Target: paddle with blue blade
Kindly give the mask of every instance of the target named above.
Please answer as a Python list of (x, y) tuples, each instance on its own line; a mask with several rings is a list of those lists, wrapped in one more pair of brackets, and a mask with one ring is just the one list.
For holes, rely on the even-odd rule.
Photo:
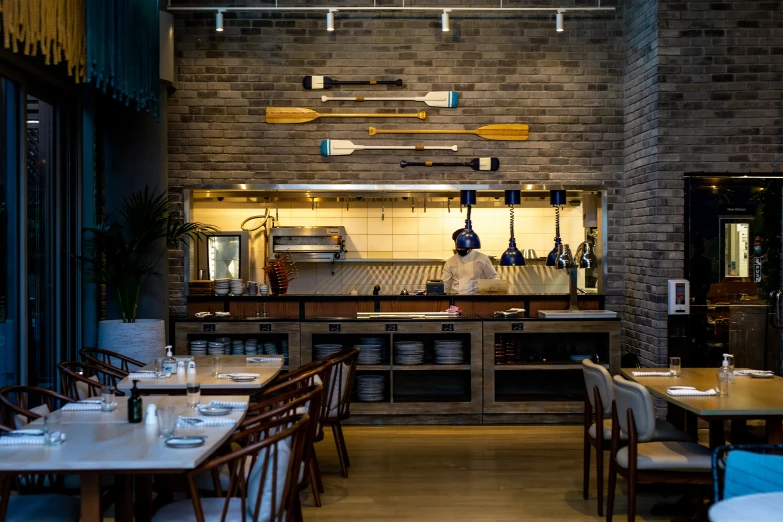
[(358, 102), (371, 101), (411, 101), (422, 102), (432, 107), (436, 107), (453, 108), (458, 106), (459, 100), (458, 92), (454, 91), (438, 91), (428, 93), (424, 96), (410, 97), (365, 97), (361, 96), (357, 97), (329, 97), (325, 95), (321, 97), (322, 102), (335, 101), (354, 101)]
[(365, 150), (449, 150), (456, 152), (458, 151), (458, 145), (446, 146), (426, 146), (422, 145), (404, 146), (399, 145), (387, 146), (372, 146), (356, 145), (348, 140), (322, 140), (320, 147), (321, 155), (326, 156), (351, 155), (354, 151)]
[(409, 162), (405, 160), (400, 160), (400, 167), (403, 168), (411, 166), (437, 167), (446, 166), (466, 166), (471, 168), (476, 171), (497, 171), (499, 168), (499, 159), (496, 157), (484, 157), (482, 158), (474, 158), (466, 162), (434, 162), (430, 161), (422, 162)]

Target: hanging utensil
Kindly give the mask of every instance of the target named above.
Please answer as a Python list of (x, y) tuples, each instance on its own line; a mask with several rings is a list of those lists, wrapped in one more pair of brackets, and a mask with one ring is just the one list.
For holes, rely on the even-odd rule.
[(402, 79), (392, 80), (364, 80), (344, 81), (333, 79), (327, 76), (305, 76), (302, 83), (305, 89), (327, 89), (337, 85), (391, 85), (402, 86), (403, 82)]
[(326, 156), (349, 155), (358, 150), (450, 150), (456, 152), (458, 151), (458, 145), (446, 146), (426, 146), (422, 145), (404, 146), (399, 145), (389, 146), (372, 146), (356, 145), (348, 140), (323, 140), (320, 145), (321, 155)]
[(405, 168), (411, 166), (440, 167), (441, 166), (466, 166), (471, 168), (476, 171), (497, 171), (499, 168), (499, 159), (495, 157), (485, 157), (483, 158), (474, 158), (466, 162), (434, 162), (430, 161), (422, 162), (409, 162), (405, 160), (400, 160), (400, 167)]
[(415, 113), (329, 113), (322, 114), (312, 109), (294, 107), (268, 107), (265, 112), (266, 118), (266, 123), (306, 123), (322, 117), (370, 117), (393, 118), (417, 118), (421, 120), (426, 119), (426, 112), (422, 111)]
[(365, 97), (361, 96), (355, 97), (329, 97), (324, 94), (321, 98), (321, 102), (336, 101), (354, 101), (358, 102), (371, 101), (408, 101), (423, 102), (429, 106), (436, 107), (454, 108), (458, 106), (459, 94), (455, 91), (437, 91), (435, 92), (430, 92), (423, 96), (413, 97)]
[(529, 126), (526, 124), (495, 124), (481, 127), (475, 130), (463, 129), (379, 129), (372, 127), (369, 128), (369, 135), (373, 136), (377, 134), (473, 134), (486, 139), (498, 140), (523, 141), (528, 140)]

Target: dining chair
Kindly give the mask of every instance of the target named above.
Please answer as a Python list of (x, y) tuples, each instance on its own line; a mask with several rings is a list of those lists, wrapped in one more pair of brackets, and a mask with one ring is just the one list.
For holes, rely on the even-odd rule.
[(71, 398), (51, 390), (29, 386), (13, 385), (0, 389), (0, 408), (2, 412), (1, 418), (3, 424), (19, 429), (30, 422), (60, 408), (67, 403), (74, 402)]
[[(11, 474), (0, 475), (0, 521), (11, 522), (26, 522), (35, 521), (58, 522), (78, 522), (80, 518), (80, 504), (78, 499), (68, 495), (44, 493), (25, 494), (29, 490), (40, 491), (51, 483), (50, 476), (27, 474), (23, 475)], [(12, 429), (0, 423), (0, 432), (8, 432)], [(15, 490), (17, 494), (12, 495), (11, 490)]]
[[(309, 421), (307, 414), (281, 416), (271, 422), (258, 424), (234, 434), (229, 438), (229, 445), (238, 448), (225, 455), (214, 457), (186, 474), (191, 499), (171, 503), (160, 508), (153, 517), (152, 522), (166, 522), (192, 520), (199, 522), (222, 522), (242, 520), (272, 522), (287, 522), (293, 520), (300, 509), (297, 482), (299, 469), (306, 440)], [(199, 477), (205, 475), (213, 477), (213, 485), (217, 497), (202, 498)], [(222, 469), (228, 470), (228, 483), (226, 487), (214, 476)]]
[(783, 444), (742, 444), (721, 446), (713, 450), (712, 459), (713, 487), (713, 501), (717, 503), (722, 500), (744, 495), (779, 492), (783, 492)]
[(89, 347), (81, 349), (79, 353), (86, 362), (93, 365), (107, 368), (121, 374), (125, 377), (132, 371), (144, 367), (145, 363), (139, 361), (119, 353), (99, 348), (92, 348)]
[(57, 364), (61, 379), (62, 389), (66, 395), (74, 399), (79, 400), (94, 397), (100, 397), (103, 386), (109, 386), (113, 388), (116, 396), (126, 395), (117, 388), (117, 384), (124, 378), (122, 374), (108, 368), (88, 363), (68, 361), (64, 361)]
[(325, 358), (334, 363), (327, 388), (327, 403), (328, 409), (323, 421), (331, 426), (336, 445), (342, 476), (347, 478), (350, 462), (341, 423), (350, 417), (350, 406), (359, 352), (360, 348), (347, 348)]
[[(656, 423), (652, 398), (645, 387), (637, 383), (615, 376), (615, 403), (612, 413), (612, 437), (606, 517), (607, 522), (612, 521), (617, 474), (625, 478), (628, 484), (628, 522), (635, 522), (637, 484), (642, 483), (668, 483), (704, 486), (712, 484), (712, 453), (709, 449), (694, 442), (674, 441), (653, 441)], [(627, 433), (627, 446), (620, 448), (620, 431)], [(700, 501), (700, 511), (704, 508)]]

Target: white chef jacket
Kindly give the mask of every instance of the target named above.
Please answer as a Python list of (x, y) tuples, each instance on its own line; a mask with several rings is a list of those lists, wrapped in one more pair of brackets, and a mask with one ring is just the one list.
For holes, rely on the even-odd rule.
[(456, 254), (449, 259), (444, 265), (442, 273), (442, 278), (444, 282), (444, 289), (446, 293), (454, 293), (464, 295), (478, 294), (477, 279), (500, 279), (489, 258), (484, 254), (475, 250), (471, 250), (467, 255), (463, 256)]

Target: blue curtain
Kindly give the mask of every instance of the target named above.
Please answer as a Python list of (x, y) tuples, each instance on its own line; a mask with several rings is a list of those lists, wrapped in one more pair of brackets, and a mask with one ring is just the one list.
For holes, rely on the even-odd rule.
[(127, 105), (133, 102), (138, 110), (151, 110), (157, 117), (158, 109), (159, 62), (159, 11), (158, 0), (86, 0), (86, 53), (87, 57), (86, 80)]

